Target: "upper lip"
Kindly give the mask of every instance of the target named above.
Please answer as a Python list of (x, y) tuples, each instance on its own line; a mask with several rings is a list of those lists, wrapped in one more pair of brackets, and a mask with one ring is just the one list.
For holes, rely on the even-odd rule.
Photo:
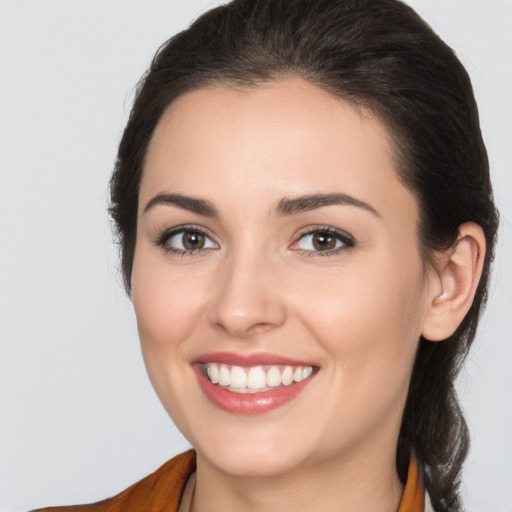
[(213, 352), (203, 354), (193, 360), (192, 363), (222, 363), (230, 365), (246, 367), (269, 365), (309, 366), (316, 366), (309, 361), (300, 360), (269, 353), (259, 353), (245, 354), (230, 352)]

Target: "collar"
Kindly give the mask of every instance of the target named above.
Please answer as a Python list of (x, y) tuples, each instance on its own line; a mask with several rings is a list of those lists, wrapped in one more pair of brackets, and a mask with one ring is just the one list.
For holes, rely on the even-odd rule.
[(434, 512), (428, 494), (424, 491), (421, 475), (416, 458), (412, 456), (409, 466), (406, 486), (397, 512)]

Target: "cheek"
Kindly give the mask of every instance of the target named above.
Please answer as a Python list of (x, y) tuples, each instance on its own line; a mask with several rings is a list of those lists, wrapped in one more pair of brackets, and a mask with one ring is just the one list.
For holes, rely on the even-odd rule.
[(342, 388), (363, 393), (365, 389), (377, 394), (386, 392), (381, 383), (390, 381), (389, 375), (396, 375), (396, 386), (403, 386), (408, 380), (421, 331), (425, 285), (420, 264), (404, 266), (397, 265), (391, 260), (380, 259), (380, 264), (356, 266), (321, 280), (304, 283), (304, 291), (307, 298), (307, 309), (301, 308), (303, 321), (322, 345), (333, 363), (336, 373), (333, 377)]
[(418, 306), (422, 286), (411, 286), (411, 280), (404, 276), (367, 272), (363, 274), (349, 273), (337, 285), (325, 283), (322, 294), (312, 286), (309, 292), (309, 329), (323, 348), (329, 363), (325, 366), (330, 370), (325, 373), (327, 388), (333, 391), (331, 400), (324, 401), (325, 428), (324, 437), (338, 443), (339, 425), (345, 425), (349, 437), (354, 443), (358, 439), (364, 439), (369, 432), (386, 432), (392, 437), (397, 433), (393, 430), (399, 425), (405, 402), (420, 332), (421, 314)]
[(204, 291), (200, 287), (203, 281), (200, 277), (187, 275), (175, 268), (171, 271), (165, 261), (142, 249), (138, 249), (135, 255), (132, 276), (132, 298), (136, 315), (141, 348), (148, 375), (155, 391), (164, 407), (179, 429), (183, 432), (188, 432), (186, 421), (187, 413), (187, 406), (180, 397), (186, 397), (193, 402), (201, 399), (200, 395), (192, 396), (188, 384), (190, 377), (190, 367), (186, 362), (186, 340), (190, 337), (197, 325), (204, 309)]
[(181, 342), (191, 335), (204, 308), (205, 298), (205, 291), (201, 288), (203, 281), (200, 277), (182, 272), (176, 267), (171, 270), (160, 255), (155, 255), (143, 249), (137, 249), (135, 255), (132, 277), (132, 296), (143, 353), (150, 373), (154, 370), (153, 366), (164, 361), (172, 361), (180, 358), (181, 348)]

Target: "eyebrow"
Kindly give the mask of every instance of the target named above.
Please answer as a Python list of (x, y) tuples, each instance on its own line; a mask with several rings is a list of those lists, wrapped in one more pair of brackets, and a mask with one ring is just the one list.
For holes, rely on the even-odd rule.
[(212, 203), (206, 200), (191, 197), (176, 193), (160, 193), (153, 197), (146, 205), (143, 213), (145, 213), (156, 206), (161, 204), (174, 206), (208, 217), (218, 217), (218, 211)]
[(329, 194), (315, 194), (283, 199), (277, 204), (275, 211), (277, 215), (282, 216), (292, 215), (297, 213), (310, 211), (322, 207), (336, 205), (350, 205), (361, 208), (380, 218), (380, 214), (369, 204), (344, 193), (333, 193)]
[[(282, 199), (277, 204), (275, 208), (275, 213), (279, 216), (289, 216), (298, 213), (305, 212), (327, 206), (338, 205), (350, 205), (361, 208), (380, 218), (380, 214), (369, 204), (344, 193), (333, 193), (329, 194), (314, 194)], [(146, 205), (144, 209), (145, 213), (159, 204), (170, 205), (208, 217), (219, 217), (218, 212), (214, 205), (208, 200), (196, 198), (176, 193), (160, 193), (153, 197)]]

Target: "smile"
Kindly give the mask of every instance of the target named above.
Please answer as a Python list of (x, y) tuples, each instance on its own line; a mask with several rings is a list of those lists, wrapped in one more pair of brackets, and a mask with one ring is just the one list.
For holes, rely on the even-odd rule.
[(314, 370), (313, 366), (272, 365), (245, 367), (233, 365), (214, 363), (204, 363), (202, 366), (203, 375), (208, 378), (210, 382), (223, 388), (235, 393), (247, 393), (266, 392), (279, 387), (285, 387), (303, 381), (312, 375)]
[(320, 372), (320, 368), (306, 361), (301, 361), (270, 354), (261, 353), (249, 355), (244, 355), (226, 352), (205, 354), (192, 363), (199, 386), (208, 400), (217, 407), (232, 414), (253, 415), (265, 413), (295, 401), (317, 376)]

